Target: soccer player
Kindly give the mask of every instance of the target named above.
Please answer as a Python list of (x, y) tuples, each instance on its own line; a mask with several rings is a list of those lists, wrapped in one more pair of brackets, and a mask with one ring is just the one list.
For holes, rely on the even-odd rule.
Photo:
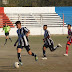
[(12, 39), (9, 37), (9, 33), (11, 29), (10, 30), (10, 26), (6, 25), (8, 24), (6, 22), (5, 25), (4, 24), (2, 32), (5, 31), (5, 33), (6, 39), (4, 45), (7, 43), (7, 39), (9, 39), (12, 43)]
[(66, 46), (66, 54), (64, 54), (64, 56), (68, 56), (68, 51), (70, 44), (71, 46), (72, 40), (72, 34), (71, 25), (69, 23), (67, 27), (68, 29), (68, 37), (67, 35), (68, 40)]
[(62, 47), (59, 43), (55, 48), (54, 45), (53, 40), (51, 39), (49, 31), (47, 29), (47, 25), (45, 25), (44, 24), (43, 29), (45, 32), (44, 33), (44, 37), (43, 42), (44, 40), (43, 51), (43, 58), (41, 59), (47, 59), (45, 51), (46, 51), (46, 48), (48, 48), (48, 46), (51, 52), (55, 51), (58, 47)]
[(16, 41), (14, 45), (15, 47), (18, 41), (17, 52), (19, 63), (20, 65), (24, 65), (23, 64), (21, 60), (21, 51), (23, 48), (23, 47), (27, 50), (28, 54), (34, 56), (35, 57), (35, 61), (39, 60), (38, 59), (37, 55), (32, 52), (31, 51), (28, 40), (28, 35), (29, 37), (30, 31), (25, 27), (21, 27), (21, 23), (22, 22), (18, 21), (15, 23), (18, 29), (17, 31), (18, 37), (17, 41)]

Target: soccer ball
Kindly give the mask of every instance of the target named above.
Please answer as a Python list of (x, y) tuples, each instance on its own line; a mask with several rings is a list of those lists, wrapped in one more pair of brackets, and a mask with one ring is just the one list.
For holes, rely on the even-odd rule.
[(17, 62), (14, 63), (14, 68), (19, 68), (19, 63)]

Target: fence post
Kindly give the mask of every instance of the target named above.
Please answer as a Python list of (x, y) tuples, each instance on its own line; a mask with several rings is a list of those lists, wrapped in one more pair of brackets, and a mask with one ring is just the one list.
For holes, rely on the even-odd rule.
[(63, 15), (63, 28), (64, 26), (64, 13)]
[(20, 14), (18, 14), (18, 20), (20, 20)]
[(63, 35), (64, 33), (64, 13), (63, 15)]

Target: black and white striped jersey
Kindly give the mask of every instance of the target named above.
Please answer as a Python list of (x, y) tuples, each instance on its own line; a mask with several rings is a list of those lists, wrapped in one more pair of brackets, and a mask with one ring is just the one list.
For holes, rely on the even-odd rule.
[(21, 27), (23, 28), (17, 30), (18, 38), (18, 46), (28, 46), (29, 45), (27, 35), (26, 37), (26, 32), (27, 34), (29, 30), (25, 27)]
[(47, 30), (45, 30), (44, 34), (44, 38), (46, 38), (45, 43), (47, 45), (51, 45), (52, 42), (53, 44), (53, 40), (51, 38), (47, 38), (45, 37), (50, 36), (50, 32)]
[(44, 38), (47, 38), (45, 37), (50, 36), (50, 32), (47, 30), (45, 30), (44, 34)]

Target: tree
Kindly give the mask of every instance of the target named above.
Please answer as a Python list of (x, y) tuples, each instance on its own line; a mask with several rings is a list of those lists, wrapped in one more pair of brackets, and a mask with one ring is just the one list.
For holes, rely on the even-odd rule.
[(7, 6), (12, 7), (41, 7), (54, 6), (72, 6), (72, 0), (9, 0), (9, 4), (4, 5), (3, 3), (2, 5), (2, 0), (0, 0), (0, 6), (9, 7)]

